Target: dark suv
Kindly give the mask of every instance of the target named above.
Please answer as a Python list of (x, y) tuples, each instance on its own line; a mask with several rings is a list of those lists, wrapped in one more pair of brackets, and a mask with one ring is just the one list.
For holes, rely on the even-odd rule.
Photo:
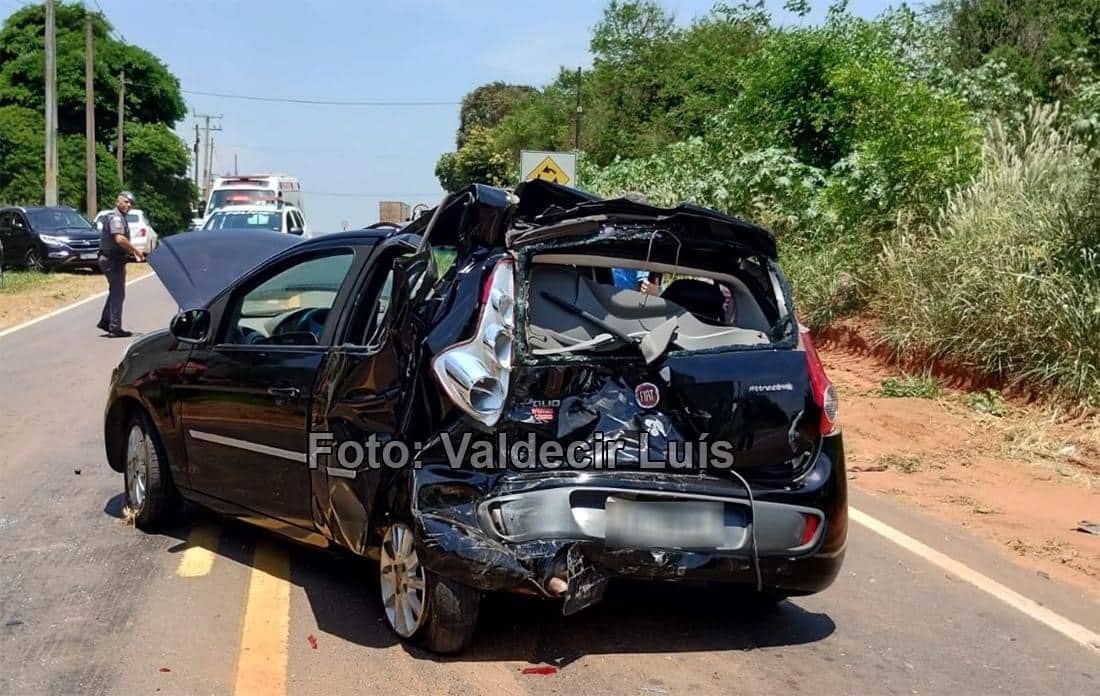
[(80, 267), (97, 268), (99, 233), (80, 213), (70, 207), (9, 207), (0, 209), (0, 243), (3, 247), (5, 263), (12, 265), (20, 265), (32, 270), (46, 271), (62, 267), (69, 268)]

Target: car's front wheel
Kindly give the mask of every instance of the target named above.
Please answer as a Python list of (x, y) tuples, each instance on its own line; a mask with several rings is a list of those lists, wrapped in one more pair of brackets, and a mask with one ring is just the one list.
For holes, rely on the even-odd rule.
[(40, 252), (36, 249), (33, 248), (28, 250), (25, 257), (25, 265), (27, 270), (35, 272), (46, 272), (47, 268), (42, 259)]
[(176, 496), (161, 443), (155, 430), (144, 414), (139, 412), (131, 416), (127, 428), (124, 475), (126, 504), (138, 529), (149, 530), (162, 526), (170, 517), (175, 508)]
[(479, 591), (449, 579), (432, 574), (423, 567), (417, 555), (413, 529), (408, 525), (399, 521), (388, 528), (382, 542), (380, 556), (380, 582), (383, 607), (389, 625), (402, 639), (419, 640), (432, 652), (443, 654), (460, 652), (470, 643), (475, 633), (481, 598)]

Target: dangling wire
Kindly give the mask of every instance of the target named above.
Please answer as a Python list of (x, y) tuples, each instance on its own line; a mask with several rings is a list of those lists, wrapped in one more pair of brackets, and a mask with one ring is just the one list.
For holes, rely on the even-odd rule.
[[(656, 236), (662, 232), (673, 239), (676, 244), (676, 249), (673, 267), (673, 275), (678, 274), (679, 262), (679, 258), (682, 247), (682, 242), (677, 236), (666, 230), (662, 230), (654, 228), (650, 236), (647, 250), (646, 263), (648, 266), (651, 262), (652, 250)], [(643, 298), (642, 307), (646, 307), (648, 301), (649, 293), (644, 293), (645, 297)]]

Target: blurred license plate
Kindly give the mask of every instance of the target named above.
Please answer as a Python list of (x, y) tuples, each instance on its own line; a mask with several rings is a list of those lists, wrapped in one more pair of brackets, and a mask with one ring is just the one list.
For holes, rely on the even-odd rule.
[(605, 514), (605, 542), (608, 546), (626, 548), (712, 549), (723, 545), (725, 536), (724, 529), (724, 505), (719, 501), (637, 501), (610, 497), (606, 499)]
[(80, 254), (80, 258), (83, 260), (87, 260), (94, 259), (98, 256), (96, 252), (85, 252)]

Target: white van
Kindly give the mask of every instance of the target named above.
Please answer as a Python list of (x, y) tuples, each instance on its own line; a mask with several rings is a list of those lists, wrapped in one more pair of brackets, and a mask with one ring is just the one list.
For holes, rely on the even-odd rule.
[(242, 175), (215, 178), (203, 212), (204, 219), (217, 209), (229, 206), (250, 205), (269, 205), (276, 206), (281, 203), (303, 209), (301, 183), (295, 178), (283, 175)]

